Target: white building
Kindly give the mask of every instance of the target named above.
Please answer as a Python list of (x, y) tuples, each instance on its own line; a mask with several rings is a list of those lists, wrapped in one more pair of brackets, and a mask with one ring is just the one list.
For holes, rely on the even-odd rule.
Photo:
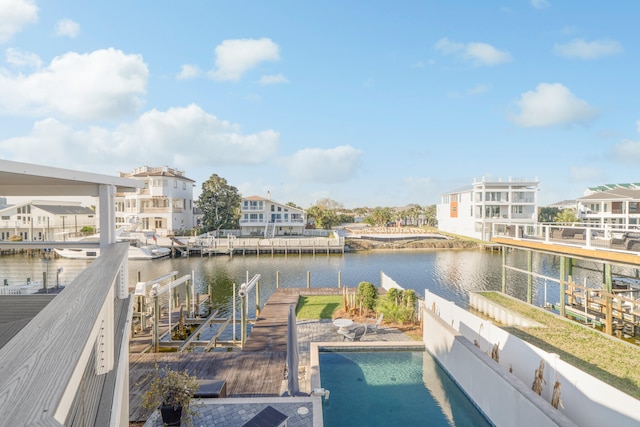
[(258, 196), (242, 198), (240, 226), (240, 236), (259, 236), (267, 238), (271, 238), (275, 236), (282, 236), (303, 235), (306, 222), (306, 212), (302, 209), (281, 204), (271, 200), (272, 199)]
[(483, 177), (480, 181), (475, 179), (472, 185), (442, 194), (440, 202), (437, 206), (438, 229), (442, 231), (488, 241), (491, 240), (492, 227), (494, 223), (527, 225), (537, 223), (537, 195), (539, 182), (535, 179), (515, 178), (487, 180)]
[(629, 226), (637, 226), (640, 222), (640, 187), (611, 186), (614, 188), (603, 187), (600, 191), (587, 190), (588, 195), (577, 199), (579, 205), (578, 210), (578, 215), (582, 222), (596, 226), (603, 227), (606, 225), (613, 225), (625, 228)]
[(0, 210), (0, 240), (7, 240), (11, 236), (16, 235), (21, 237), (23, 241), (42, 241), (65, 240), (70, 237), (78, 237), (83, 235), (82, 231), (83, 227), (90, 227), (94, 232), (98, 226), (98, 219), (95, 211), (90, 208), (81, 206), (80, 202), (58, 201), (32, 201), (3, 207)]
[(121, 177), (139, 180), (144, 182), (144, 189), (139, 189), (134, 193), (117, 193), (116, 198), (116, 223), (117, 227), (128, 226), (130, 231), (151, 231), (160, 236), (166, 236), (182, 230), (191, 230), (194, 226), (193, 186), (195, 181), (186, 177), (183, 171), (167, 167), (154, 167), (142, 166), (129, 173), (120, 173)]

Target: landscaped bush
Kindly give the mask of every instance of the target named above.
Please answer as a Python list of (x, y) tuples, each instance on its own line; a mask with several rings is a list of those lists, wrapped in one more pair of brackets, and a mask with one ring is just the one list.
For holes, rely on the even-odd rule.
[(379, 298), (376, 310), (379, 313), (383, 313), (385, 320), (392, 322), (403, 324), (410, 323), (414, 323), (416, 319), (416, 304), (417, 298), (414, 290), (408, 290), (404, 291), (393, 288), (386, 293), (383, 297)]
[(80, 232), (86, 235), (90, 234), (94, 234), (95, 230), (94, 231), (94, 227), (90, 226), (83, 226), (80, 230)]
[(372, 310), (375, 308), (378, 295), (377, 288), (372, 283), (363, 281), (359, 283), (357, 291), (357, 299), (360, 306), (364, 309), (368, 310)]

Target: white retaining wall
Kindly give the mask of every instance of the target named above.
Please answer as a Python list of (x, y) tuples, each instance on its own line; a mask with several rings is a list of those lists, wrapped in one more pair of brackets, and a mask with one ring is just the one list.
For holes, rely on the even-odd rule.
[[(559, 355), (548, 353), (513, 336), (491, 322), (480, 318), (446, 300), (426, 291), (425, 295), (424, 338), (426, 347), (483, 411), (498, 426), (530, 425), (533, 419), (536, 425), (572, 425), (570, 420), (577, 425), (586, 427), (607, 425), (624, 426), (640, 426), (640, 401), (579, 370), (560, 359)], [(544, 378), (545, 382), (541, 397), (532, 392), (531, 387), (541, 359), (545, 361)], [(550, 405), (555, 379), (561, 382), (561, 406), (557, 410)], [(499, 349), (499, 365), (491, 357), (491, 350), (497, 342)], [(633, 354), (634, 349), (630, 348), (630, 356), (640, 360), (640, 352)], [(477, 340), (479, 349), (474, 344)]]

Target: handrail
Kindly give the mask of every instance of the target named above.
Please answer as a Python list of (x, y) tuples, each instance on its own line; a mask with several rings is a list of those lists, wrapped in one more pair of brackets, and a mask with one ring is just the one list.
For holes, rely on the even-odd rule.
[[(65, 425), (75, 400), (82, 391), (81, 385), (87, 372), (99, 375), (113, 370), (115, 352), (122, 350), (114, 348), (114, 335), (125, 333), (114, 328), (114, 301), (128, 298), (126, 281), (128, 276), (127, 265), (128, 243), (116, 243), (107, 246), (95, 260), (84, 270), (10, 341), (0, 351), (0, 408), (3, 424), (13, 426), (36, 425)], [(129, 399), (118, 392), (108, 399)], [(97, 399), (101, 397), (84, 395), (84, 399)], [(91, 363), (96, 363), (94, 371)]]
[(587, 224), (577, 223), (566, 224), (562, 223), (546, 223), (530, 224), (508, 223), (492, 223), (492, 237), (501, 238), (543, 242), (547, 244), (569, 246), (613, 252), (637, 254), (640, 252), (640, 230), (636, 228), (622, 228), (618, 226), (608, 225), (601, 227)]

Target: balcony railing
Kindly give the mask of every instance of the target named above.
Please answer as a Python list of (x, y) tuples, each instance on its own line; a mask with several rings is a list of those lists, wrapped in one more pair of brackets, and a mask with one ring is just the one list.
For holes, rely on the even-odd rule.
[(613, 225), (604, 227), (591, 226), (580, 224), (534, 224), (530, 225), (520, 224), (493, 223), (492, 237), (504, 237), (516, 239), (542, 241), (549, 244), (557, 244), (580, 247), (591, 249), (605, 249), (611, 251), (640, 253), (640, 226), (634, 226), (618, 227)]
[(131, 315), (131, 302), (126, 281), (128, 277), (127, 264), (128, 243), (118, 243), (107, 246), (96, 259), (0, 350), (0, 403), (3, 425), (69, 425), (73, 416), (73, 425), (124, 425), (128, 419), (128, 334)]

